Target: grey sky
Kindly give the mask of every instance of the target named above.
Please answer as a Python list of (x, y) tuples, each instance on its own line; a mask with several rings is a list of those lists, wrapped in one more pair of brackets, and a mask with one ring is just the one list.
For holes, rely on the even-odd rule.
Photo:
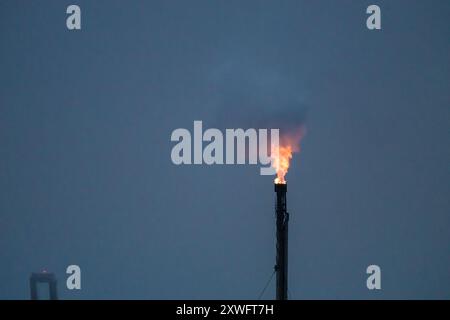
[[(203, 120), (205, 127), (249, 126), (279, 117), (302, 118), (306, 110), (308, 132), (287, 176), (290, 220), (290, 296), (294, 299), (325, 298), (450, 298), (450, 203), (449, 199), (450, 125), (450, 1), (440, 1), (114, 1), (0, 1), (0, 299), (29, 299), (28, 276), (44, 268), (58, 274), (60, 298), (69, 299), (257, 298), (273, 270), (275, 255), (272, 177), (260, 176), (258, 166), (173, 166), (170, 157), (170, 133), (178, 127), (192, 130), (193, 120)], [(77, 263), (82, 268), (82, 291), (65, 290), (65, 267)], [(82, 9), (82, 31), (67, 31), (65, 8), (75, 2)], [(382, 9), (382, 31), (369, 31), (365, 25), (367, 5), (377, 3)], [(367, 291), (365, 269), (372, 263), (382, 267), (382, 291)], [(274, 297), (273, 282), (263, 298)]]

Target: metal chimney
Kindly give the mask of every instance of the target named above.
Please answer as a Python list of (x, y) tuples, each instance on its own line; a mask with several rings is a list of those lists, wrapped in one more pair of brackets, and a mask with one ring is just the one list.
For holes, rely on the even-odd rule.
[(287, 300), (288, 298), (287, 291), (288, 293), (288, 225), (289, 215), (287, 211), (286, 198), (287, 188), (287, 184), (275, 184), (274, 189), (276, 193), (276, 203), (275, 207), (276, 211), (276, 263), (275, 267), (276, 275), (276, 300)]

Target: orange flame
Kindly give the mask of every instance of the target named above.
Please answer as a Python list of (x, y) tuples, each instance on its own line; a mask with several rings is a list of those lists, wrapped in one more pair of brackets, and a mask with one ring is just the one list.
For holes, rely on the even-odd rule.
[(277, 174), (277, 178), (273, 181), (277, 184), (286, 184), (285, 175), (287, 174), (291, 158), (292, 160), (292, 148), (289, 144), (288, 146), (279, 146), (277, 151), (274, 146), (272, 149), (273, 161), (272, 165), (275, 169)]
[(294, 152), (300, 152), (300, 141), (304, 134), (304, 128), (301, 128), (292, 134), (284, 135), (280, 138), (280, 142), (278, 148), (272, 144), (271, 148), (272, 166), (276, 171), (277, 176), (274, 181), (275, 184), (286, 184), (286, 180), (285, 177), (288, 171), (292, 157)]

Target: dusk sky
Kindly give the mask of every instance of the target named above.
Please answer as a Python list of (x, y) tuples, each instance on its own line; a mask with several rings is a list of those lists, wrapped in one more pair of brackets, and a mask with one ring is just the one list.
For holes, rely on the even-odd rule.
[[(260, 176), (259, 165), (174, 165), (171, 159), (171, 132), (179, 127), (193, 131), (194, 120), (202, 120), (204, 128), (254, 128), (258, 126), (304, 126), (307, 132), (301, 142), (301, 153), (295, 153), (288, 173), (289, 249), (289, 299), (450, 299), (450, 0), (384, 0), (200, 1), (120, 1), (114, 0), (34, 1), (0, 0), (0, 299), (30, 299), (29, 274), (45, 269), (56, 274), (60, 299), (257, 299), (272, 273), (275, 261), (275, 225), (273, 176)], [(81, 9), (81, 30), (66, 29), (66, 7), (76, 3)], [(80, 266), (82, 290), (66, 289), (66, 267), (73, 264)], [(367, 7), (373, 3), (381, 7), (381, 31), (366, 28)], [(368, 290), (366, 268), (372, 264), (380, 266), (382, 290)], [(274, 299), (274, 279), (261, 298)]]

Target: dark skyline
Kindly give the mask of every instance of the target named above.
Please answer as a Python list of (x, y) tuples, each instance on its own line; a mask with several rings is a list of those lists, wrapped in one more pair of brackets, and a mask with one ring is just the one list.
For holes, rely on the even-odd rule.
[[(222, 128), (251, 127), (277, 118), (304, 121), (307, 133), (286, 177), (289, 184), (287, 200), (289, 215), (289, 293), (291, 299), (373, 299), (450, 298), (450, 188), (449, 184), (450, 142), (450, 47), (450, 1), (424, 1), (196, 1), (0, 1), (0, 299), (29, 299), (29, 274), (45, 269), (57, 274), (60, 299), (256, 299), (273, 271), (275, 260), (275, 242), (273, 177), (259, 176), (259, 166), (175, 166), (170, 160), (172, 130), (192, 127), (194, 120), (202, 120), (205, 126)], [(82, 30), (67, 31), (65, 7), (75, 2), (82, 8)], [(65, 268), (74, 263), (82, 269), (82, 290), (65, 290)], [(366, 287), (366, 268), (373, 263), (382, 269), (382, 290), (370, 292)], [(382, 30), (368, 31), (365, 10), (372, 3), (382, 7)], [(274, 280), (262, 298), (274, 298)]]

